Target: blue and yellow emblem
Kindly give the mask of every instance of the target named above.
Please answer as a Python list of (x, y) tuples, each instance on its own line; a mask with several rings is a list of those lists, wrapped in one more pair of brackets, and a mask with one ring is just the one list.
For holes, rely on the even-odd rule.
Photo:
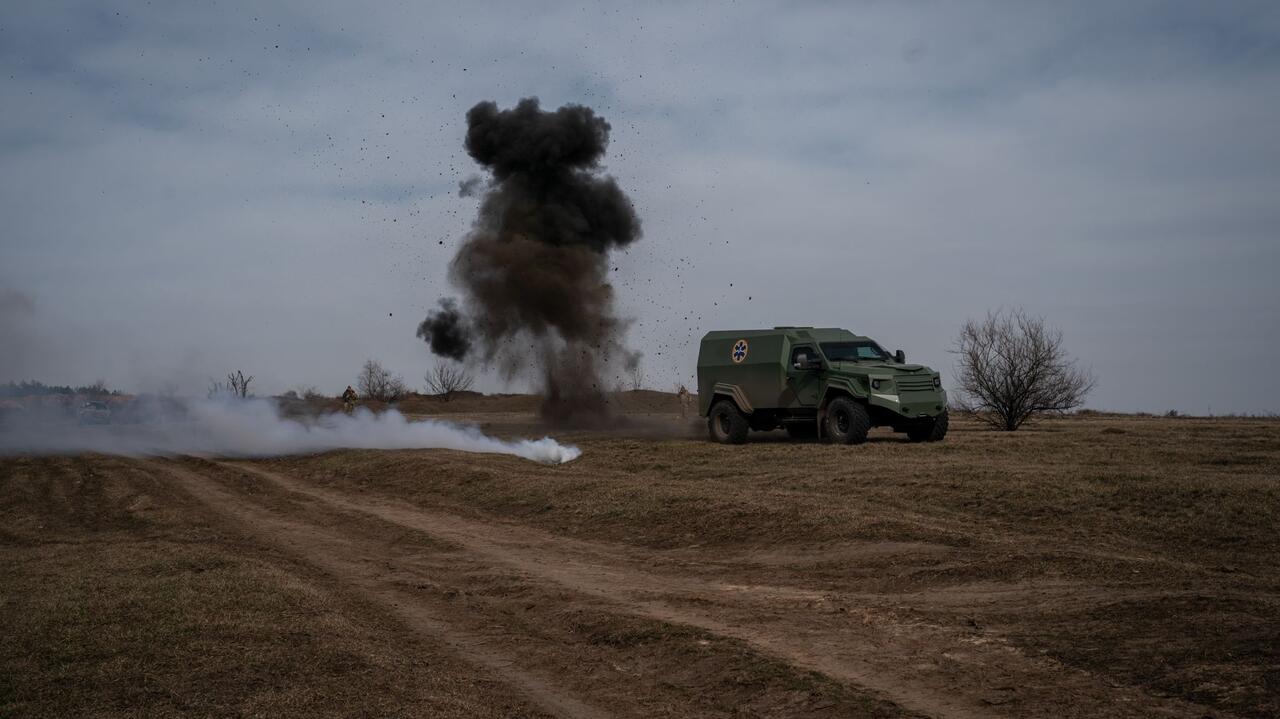
[(748, 343), (746, 339), (739, 339), (733, 346), (731, 352), (731, 358), (734, 363), (741, 363), (746, 359), (748, 352)]

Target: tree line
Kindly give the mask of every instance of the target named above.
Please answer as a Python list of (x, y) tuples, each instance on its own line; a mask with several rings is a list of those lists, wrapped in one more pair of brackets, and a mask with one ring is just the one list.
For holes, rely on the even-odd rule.
[(66, 395), (121, 396), (122, 391), (109, 389), (104, 380), (99, 380), (93, 384), (75, 387), (67, 385), (50, 385), (37, 381), (23, 381), (19, 382), (11, 381), (0, 385), (0, 398), (11, 399), (31, 396)]
[[(1061, 331), (1048, 326), (1042, 317), (1033, 316), (1020, 309), (992, 311), (982, 320), (968, 320), (955, 339), (951, 352), (957, 356), (954, 406), (970, 413), (997, 429), (1013, 432), (1037, 414), (1068, 412), (1081, 406), (1096, 382), (1093, 372), (1080, 366), (1066, 351)], [(363, 364), (354, 386), (361, 397), (382, 402), (395, 402), (410, 392), (403, 378), (386, 369), (378, 360), (370, 358)], [(122, 391), (109, 389), (104, 379), (86, 386), (52, 385), (32, 380), (0, 384), (0, 399), (53, 395), (122, 396)], [(463, 365), (440, 361), (424, 377), (426, 392), (448, 401), (473, 386), (474, 376)], [(226, 396), (243, 399), (253, 396), (249, 388), (255, 377), (238, 370), (227, 374), (225, 381), (210, 380), (208, 397)], [(313, 386), (292, 394), (311, 398), (319, 396)], [(639, 389), (642, 379), (637, 363), (633, 388)]]
[[(384, 367), (378, 360), (370, 358), (364, 363), (353, 385), (359, 396), (366, 399), (384, 402), (394, 402), (409, 394), (410, 390), (403, 378)], [(464, 366), (441, 361), (423, 377), (428, 394), (439, 396), (449, 402), (457, 393), (467, 391), (473, 386), (474, 376)], [(241, 399), (252, 397), (250, 386), (255, 377), (238, 370), (227, 374), (225, 381), (211, 379), (207, 391), (208, 398), (227, 397)], [(287, 391), (284, 397), (314, 399), (322, 396), (313, 385)]]

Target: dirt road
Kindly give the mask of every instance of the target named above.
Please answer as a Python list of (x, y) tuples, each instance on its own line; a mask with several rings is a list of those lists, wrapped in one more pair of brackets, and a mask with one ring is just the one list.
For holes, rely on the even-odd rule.
[[(316, 566), (364, 597), (392, 611), (413, 630), (442, 640), (467, 660), (502, 677), (548, 713), (565, 717), (648, 716), (651, 708), (636, 705), (659, 693), (662, 675), (645, 672), (654, 681), (638, 696), (631, 696), (645, 680), (619, 671), (613, 700), (591, 697), (601, 684), (598, 678), (580, 685), (569, 677), (546, 671), (579, 649), (539, 643), (517, 626), (503, 626), (501, 613), (476, 612), (476, 605), (440, 600), (440, 593), (465, 595), (477, 590), (471, 575), (481, 571), (487, 584), (496, 570), (521, 586), (521, 593), (547, 598), (552, 612), (564, 606), (594, 606), (603, 611), (705, 630), (708, 644), (719, 639), (739, 640), (753, 651), (802, 671), (813, 671), (910, 712), (936, 717), (991, 717), (995, 706), (1006, 706), (1000, 714), (1047, 716), (1205, 716), (1206, 708), (1156, 698), (1131, 688), (1114, 686), (1048, 661), (1031, 659), (999, 642), (891, 620), (882, 611), (906, 600), (930, 601), (909, 595), (845, 596), (779, 586), (735, 584), (698, 578), (695, 557), (653, 569), (643, 551), (558, 537), (523, 526), (469, 520), (458, 515), (375, 498), (360, 498), (310, 487), (297, 479), (246, 464), (153, 461), (139, 469), (167, 476), (245, 534)], [(408, 531), (447, 544), (435, 562), (417, 551), (394, 548)], [(1041, 600), (1053, 587), (1003, 588), (1002, 602)], [(909, 560), (913, 552), (929, 549), (867, 543), (861, 551)], [(947, 595), (942, 602), (983, 600), (976, 591), (971, 597)], [(525, 645), (521, 652), (509, 652), (508, 643)], [(525, 606), (526, 614), (536, 615), (538, 606)]]

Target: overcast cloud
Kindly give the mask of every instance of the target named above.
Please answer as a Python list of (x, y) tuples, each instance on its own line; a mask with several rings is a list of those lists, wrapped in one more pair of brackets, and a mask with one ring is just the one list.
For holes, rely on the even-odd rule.
[(6, 2), (0, 16), (0, 378), (81, 384), (101, 378), (129, 390), (202, 390), (208, 378), (238, 368), (257, 376), (259, 393), (310, 383), (337, 394), (371, 355), (416, 385), (433, 360), (413, 330), (447, 288), (446, 266), (474, 213), (476, 198), (458, 196), (459, 183), (478, 171), (462, 149), (465, 110), (483, 99), (507, 107), (535, 95), (547, 109), (571, 102), (592, 106), (614, 126), (606, 166), (636, 203), (646, 236), (613, 262), (619, 298), (651, 387), (692, 378), (698, 339), (706, 330), (794, 324), (849, 326), (950, 375), (949, 345), (962, 321), (1001, 306), (1022, 306), (1064, 330), (1069, 348), (1099, 376), (1088, 406), (1115, 410), (1280, 412), (1280, 7), (1274, 3), (792, 3), (564, 5), (548, 11), (538, 3), (347, 3), (301, 1), (272, 3)]

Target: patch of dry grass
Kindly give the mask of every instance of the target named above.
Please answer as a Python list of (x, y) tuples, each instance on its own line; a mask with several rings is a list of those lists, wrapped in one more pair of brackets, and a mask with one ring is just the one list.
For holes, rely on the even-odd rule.
[(0, 462), (0, 525), (7, 529), (0, 541), (0, 622), (6, 638), (0, 644), (0, 715), (13, 717), (100, 716), (529, 716), (528, 706), (486, 683), (468, 666), (401, 633), (393, 621), (360, 607), (357, 599), (337, 593), (309, 571), (217, 531), (160, 486), (130, 486), (118, 474), (95, 469), (105, 459), (19, 459)]
[[(556, 531), (654, 546), (811, 542), (867, 538), (916, 539), (964, 544), (983, 537), (1025, 534), (1139, 551), (1193, 553), (1206, 561), (1261, 562), (1276, 555), (1280, 541), (1275, 532), (1280, 493), (1280, 423), (1242, 420), (1073, 420), (1049, 421), (1019, 433), (990, 432), (963, 422), (943, 444), (913, 444), (886, 433), (859, 447), (790, 442), (775, 433), (739, 447), (715, 445), (698, 439), (661, 441), (579, 433), (563, 438), (581, 445), (584, 457), (566, 466), (539, 466), (517, 459), (442, 452), (345, 452), (273, 461), (282, 470), (311, 477), (315, 481), (358, 486), (426, 501), (454, 500), (468, 507), (540, 524)], [(1124, 423), (1123, 434), (1101, 433)]]
[[(735, 448), (704, 442), (655, 404), (655, 414), (620, 431), (556, 434), (584, 448), (582, 459), (551, 467), (509, 457), (441, 451), (349, 451), (263, 461), (270, 469), (347, 493), (384, 495), (465, 514), (532, 525), (557, 534), (628, 544), (705, 575), (812, 588), (835, 597), (892, 593), (896, 619), (975, 631), (1104, 677), (1253, 717), (1280, 714), (1280, 563), (1280, 423), (1267, 420), (1095, 416), (1046, 421), (1014, 434), (993, 432), (960, 418), (943, 444), (912, 444), (883, 432), (859, 448), (792, 442), (775, 433)], [(160, 481), (115, 466), (109, 458), (9, 459), (0, 462), (0, 652), (0, 714), (20, 716), (225, 714), (507, 716), (530, 711), (446, 653), (404, 636), (393, 621), (329, 585), (312, 570), (228, 534)], [(728, 644), (706, 652), (699, 632), (579, 606), (557, 614), (531, 613), (522, 631), (554, 641), (586, 641), (593, 656), (621, 667), (671, 666), (671, 652), (687, 648), (689, 672), (670, 696), (763, 697), (759, 713), (819, 710), (841, 689)], [(450, 416), (472, 417), (505, 436), (545, 433), (513, 400), (489, 414), (485, 398), (462, 398)], [(511, 623), (523, 616), (522, 594), (478, 596)], [(1028, 591), (1034, 602), (1001, 602), (972, 588)], [(877, 541), (908, 548), (882, 557), (848, 550)], [(234, 487), (252, 497), (255, 480), (245, 474)], [(790, 686), (795, 695), (752, 690)]]
[[(374, 492), (532, 524), (556, 533), (705, 557), (709, 572), (726, 558), (761, 548), (795, 548), (797, 552), (868, 540), (916, 541), (951, 547), (952, 555), (902, 571), (891, 565), (868, 568), (830, 563), (793, 569), (772, 567), (763, 576), (785, 575), (788, 582), (830, 589), (945, 593), (984, 583), (1068, 583), (1076, 599), (1019, 608), (970, 604), (954, 610), (923, 607), (903, 611), (924, 621), (998, 626), (1014, 643), (1080, 668), (1248, 716), (1267, 716), (1280, 710), (1273, 678), (1279, 676), (1280, 564), (1280, 423), (1255, 419), (1138, 418), (1105, 416), (1044, 421), (1014, 434), (989, 431), (961, 419), (943, 444), (912, 444), (882, 433), (860, 448), (790, 442), (781, 435), (759, 436), (745, 446), (720, 446), (698, 439), (634, 439), (602, 433), (578, 432), (562, 437), (583, 447), (583, 458), (564, 466), (541, 466), (511, 458), (436, 452), (347, 452), (272, 461), (278, 470), (347, 491)], [(505, 434), (534, 434), (535, 426), (495, 422), (489, 427)]]

